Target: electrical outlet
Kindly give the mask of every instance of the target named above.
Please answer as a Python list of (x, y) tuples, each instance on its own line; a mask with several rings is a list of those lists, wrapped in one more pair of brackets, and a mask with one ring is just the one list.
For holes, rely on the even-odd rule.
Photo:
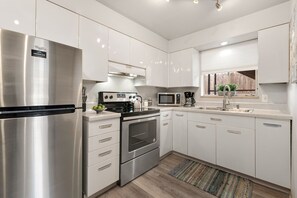
[(262, 102), (268, 102), (268, 95), (264, 94), (262, 96)]

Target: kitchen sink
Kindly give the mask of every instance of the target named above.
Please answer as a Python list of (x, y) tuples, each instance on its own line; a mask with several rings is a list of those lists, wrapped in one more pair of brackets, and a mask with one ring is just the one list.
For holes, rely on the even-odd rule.
[(238, 108), (225, 109), (225, 110), (221, 108), (223, 107), (196, 107), (197, 109), (206, 110), (221, 111), (235, 112), (248, 113), (254, 112), (253, 111), (253, 109), (249, 108), (242, 108), (236, 109)]

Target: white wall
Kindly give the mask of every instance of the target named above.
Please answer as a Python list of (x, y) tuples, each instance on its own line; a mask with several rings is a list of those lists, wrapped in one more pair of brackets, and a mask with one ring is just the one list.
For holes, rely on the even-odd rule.
[[(288, 87), (288, 101), (289, 109), (293, 117), (292, 126), (292, 177), (291, 186), (292, 198), (297, 198), (297, 84), (290, 84)], [(296, 8), (297, 10), (297, 0), (291, 0), (291, 17), (297, 17), (297, 13), (295, 12), (294, 14), (294, 8)], [(297, 55), (297, 54), (291, 54), (296, 57)], [(296, 36), (297, 32), (294, 32)]]
[(206, 45), (210, 43), (216, 42), (220, 42), (236, 37), (253, 33), (266, 28), (289, 22), (290, 18), (290, 3), (286, 2), (278, 5), (246, 16), (209, 28), (169, 41), (169, 52), (172, 52), (190, 48), (195, 47)]
[(100, 3), (95, 0), (79, 0), (79, 10), (80, 14), (88, 18), (91, 18), (104, 25), (110, 28), (120, 32), (136, 39), (154, 47), (167, 52), (168, 50), (168, 41), (159, 35), (146, 28), (116, 12), (107, 7)]

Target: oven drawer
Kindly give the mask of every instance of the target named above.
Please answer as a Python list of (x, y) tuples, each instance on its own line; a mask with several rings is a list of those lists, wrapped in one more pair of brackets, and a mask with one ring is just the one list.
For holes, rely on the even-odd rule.
[(109, 159), (101, 163), (96, 164), (90, 167), (88, 167), (88, 171), (87, 176), (88, 176), (87, 181), (87, 193), (86, 193), (88, 197), (108, 186), (114, 183), (119, 180), (119, 157), (114, 157), (116, 158)]
[(160, 119), (161, 121), (166, 120), (171, 120), (172, 118), (172, 111), (164, 111), (166, 112), (161, 112), (160, 117)]
[(119, 156), (119, 143), (116, 143), (116, 144), (99, 149), (88, 153), (88, 166), (91, 166), (97, 163), (99, 163), (111, 158)]
[(94, 151), (94, 150), (102, 148), (108, 146), (118, 143), (119, 143), (119, 131), (117, 131), (115, 132), (107, 133), (92, 137), (89, 138), (88, 145), (88, 151)]
[(105, 133), (115, 131), (119, 131), (120, 129), (120, 119), (116, 118), (118, 119), (112, 119), (99, 121), (93, 122), (88, 122), (88, 135), (89, 137)]

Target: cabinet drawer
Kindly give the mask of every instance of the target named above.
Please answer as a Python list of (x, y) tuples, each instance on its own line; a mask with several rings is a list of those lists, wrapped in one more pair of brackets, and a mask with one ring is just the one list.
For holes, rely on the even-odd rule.
[(119, 131), (117, 131), (115, 132), (107, 133), (100, 135), (89, 138), (88, 145), (88, 151), (94, 151), (94, 150), (102, 148), (108, 146), (118, 143), (119, 143)]
[(88, 122), (88, 133), (89, 137), (105, 133), (109, 132), (118, 131), (120, 130), (120, 120), (118, 119), (112, 119), (108, 120), (104, 120), (95, 122)]
[(99, 163), (111, 158), (113, 158), (119, 156), (119, 143), (116, 143), (116, 144), (99, 149), (88, 153), (88, 166), (91, 166), (97, 163)]
[(206, 123), (216, 124), (221, 125), (225, 125), (235, 127), (250, 129), (254, 129), (255, 127), (255, 118), (247, 117), (223, 115), (214, 114), (194, 113), (188, 113), (188, 120), (193, 121), (201, 122)]
[(160, 119), (161, 121), (166, 120), (171, 120), (172, 118), (172, 111), (168, 111), (164, 112), (161, 112)]
[(119, 180), (119, 157), (116, 157), (95, 165), (88, 168), (88, 172), (87, 175), (88, 176), (87, 183), (87, 195), (88, 197), (108, 186), (113, 183)]

